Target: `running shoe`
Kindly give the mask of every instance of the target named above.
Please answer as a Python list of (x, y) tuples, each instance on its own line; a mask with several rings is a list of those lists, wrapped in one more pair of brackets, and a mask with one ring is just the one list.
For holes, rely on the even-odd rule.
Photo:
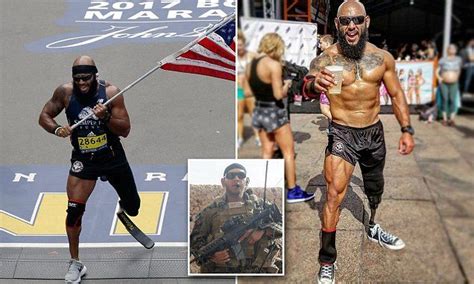
[(398, 237), (387, 232), (382, 229), (379, 224), (375, 224), (374, 226), (370, 226), (368, 231), (367, 233), (368, 239), (374, 242), (378, 242), (380, 246), (393, 250), (399, 250), (405, 247), (405, 243), (400, 239)]
[(65, 276), (65, 282), (68, 283), (79, 283), (81, 282), (81, 278), (85, 275), (87, 270), (86, 266), (79, 261), (71, 258), (68, 271), (66, 275)]
[(288, 190), (287, 195), (287, 203), (293, 203), (302, 202), (310, 200), (314, 198), (314, 193), (306, 193), (308, 192), (302, 190), (300, 186), (297, 185), (293, 188)]
[(335, 271), (337, 268), (335, 263), (331, 264), (321, 264), (320, 269), (318, 275), (318, 284), (334, 284), (335, 282)]

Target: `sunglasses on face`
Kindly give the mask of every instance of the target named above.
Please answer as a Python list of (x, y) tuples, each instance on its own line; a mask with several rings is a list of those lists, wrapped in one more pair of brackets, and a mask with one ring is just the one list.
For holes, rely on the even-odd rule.
[(73, 80), (76, 82), (82, 81), (80, 80), (86, 81), (90, 80), (92, 78), (93, 74), (87, 74), (89, 75), (73, 76)]
[(349, 25), (351, 21), (354, 22), (355, 25), (358, 25), (364, 23), (365, 19), (365, 16), (361, 16), (363, 15), (359, 16), (353, 16), (355, 17), (347, 16), (342, 16), (338, 17), (338, 20), (340, 24), (345, 26)]
[(225, 177), (230, 180), (236, 178), (234, 177), (238, 177), (240, 180), (244, 180), (242, 179), (246, 178), (246, 174), (242, 172), (228, 172)]

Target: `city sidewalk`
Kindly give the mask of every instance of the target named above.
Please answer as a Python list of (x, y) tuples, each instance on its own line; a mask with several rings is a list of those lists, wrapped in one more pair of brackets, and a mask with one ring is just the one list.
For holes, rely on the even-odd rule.
[[(383, 228), (404, 240), (407, 246), (401, 251), (391, 251), (367, 240), (363, 223), (367, 224), (370, 211), (364, 194), (360, 170), (356, 168), (343, 203), (337, 236), (338, 259), (337, 282), (392, 282), (459, 283), (474, 282), (474, 172), (473, 168), (474, 152), (474, 116), (458, 116), (456, 127), (443, 127), (440, 123), (426, 124), (413, 115), (411, 119), (416, 132), (415, 137), (416, 146), (413, 155), (401, 156), (397, 151), (400, 129), (394, 115), (380, 115), (384, 125), (387, 150), (385, 173), (385, 191), (382, 202), (377, 212), (376, 220)], [(275, 278), (255, 278), (239, 277), (239, 283), (268, 283), (272, 282), (301, 283), (314, 283), (319, 266), (317, 256), (320, 245), (320, 219), (322, 204), (325, 199), (325, 182), (322, 174), (324, 151), (327, 141), (326, 131), (327, 123), (320, 114), (293, 114), (290, 119), (294, 135), (298, 183), (317, 196), (312, 202), (286, 205), (285, 266), (285, 277)], [(251, 136), (244, 144), (239, 153), (239, 158), (260, 158), (260, 153)], [(247, 117), (245, 125), (250, 125)]]

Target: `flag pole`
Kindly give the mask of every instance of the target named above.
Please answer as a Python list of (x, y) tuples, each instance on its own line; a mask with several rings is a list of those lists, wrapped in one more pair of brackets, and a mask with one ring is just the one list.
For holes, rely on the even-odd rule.
[[(175, 59), (182, 54), (186, 52), (193, 46), (198, 42), (216, 30), (221, 26), (227, 23), (235, 17), (235, 12), (229, 15), (228, 15), (215, 24), (194, 40), (189, 43), (181, 49), (167, 56), (158, 62), (156, 66), (151, 69), (143, 75), (127, 86), (125, 88), (105, 102), (104, 105), (108, 105), (119, 96), (127, 91), (147, 77), (154, 72), (159, 69), (165, 64), (170, 62)], [(91, 112), (88, 115), (73, 125), (72, 124), (71, 129), (75, 129), (77, 127), (86, 120), (91, 117), (95, 113)]]
[(267, 182), (268, 166), (269, 162), (270, 161), (266, 160), (265, 176), (264, 189), (264, 196), (263, 201), (264, 199), (264, 203), (263, 207), (266, 208), (266, 196)]

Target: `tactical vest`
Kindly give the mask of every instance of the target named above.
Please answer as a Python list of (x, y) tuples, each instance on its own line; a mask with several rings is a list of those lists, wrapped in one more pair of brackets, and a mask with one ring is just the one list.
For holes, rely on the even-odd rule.
[[(246, 240), (241, 242), (241, 246), (246, 258), (242, 264), (231, 251), (231, 260), (225, 264), (221, 265), (210, 262), (206, 263), (202, 268), (202, 272), (249, 272), (248, 270), (255, 266), (262, 267), (262, 270), (267, 272), (273, 268), (274, 257), (279, 252), (280, 248), (270, 251), (268, 248), (275, 243), (265, 235), (258, 242), (252, 245), (248, 244)], [(225, 234), (221, 229), (223, 224), (234, 216), (242, 216), (246, 219), (251, 217), (256, 209), (261, 209), (263, 202), (259, 202), (257, 197), (250, 193), (245, 200), (239, 204), (234, 202), (229, 204), (225, 202), (225, 196), (218, 199), (211, 205), (212, 209), (206, 217), (211, 218), (211, 229), (207, 241), (209, 242), (221, 237)]]

